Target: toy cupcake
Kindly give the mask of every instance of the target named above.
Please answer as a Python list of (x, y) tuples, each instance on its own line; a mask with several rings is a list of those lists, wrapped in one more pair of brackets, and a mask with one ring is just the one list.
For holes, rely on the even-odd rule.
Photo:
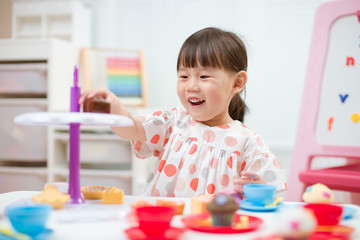
[(220, 195), (215, 196), (211, 202), (210, 203), (206, 205), (206, 208), (209, 212), (211, 216), (213, 226), (231, 226), (233, 219), (234, 214), (235, 212), (238, 208), (238, 206), (233, 198), (229, 196), (224, 194), (220, 194)]
[(334, 195), (332, 191), (326, 185), (319, 183), (318, 183), (311, 186), (307, 187), (306, 191), (303, 193), (302, 198), (305, 201), (303, 202), (312, 203), (333, 203), (334, 201)]

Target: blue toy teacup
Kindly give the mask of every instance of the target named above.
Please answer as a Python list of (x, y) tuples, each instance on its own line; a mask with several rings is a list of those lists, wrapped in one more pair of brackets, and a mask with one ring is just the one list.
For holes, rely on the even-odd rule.
[(51, 210), (53, 209), (51, 205), (41, 204), (36, 205), (29, 205), (13, 206), (6, 208), (5, 213), (9, 219), (13, 227), (17, 232), (26, 234), (34, 238), (38, 235), (46, 231), (47, 231), (46, 226), (46, 222), (49, 216)]
[(274, 200), (276, 191), (276, 187), (272, 185), (262, 184), (246, 184), (248, 185), (244, 185), (244, 193), (246, 200), (250, 203), (255, 206), (264, 206), (268, 204), (271, 204)]

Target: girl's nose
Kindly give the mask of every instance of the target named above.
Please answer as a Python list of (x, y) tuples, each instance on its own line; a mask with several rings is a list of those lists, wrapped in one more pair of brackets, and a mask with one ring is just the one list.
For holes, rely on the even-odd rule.
[(200, 89), (198, 82), (196, 79), (190, 79), (190, 81), (188, 81), (188, 84), (186, 90), (189, 91), (199, 91)]

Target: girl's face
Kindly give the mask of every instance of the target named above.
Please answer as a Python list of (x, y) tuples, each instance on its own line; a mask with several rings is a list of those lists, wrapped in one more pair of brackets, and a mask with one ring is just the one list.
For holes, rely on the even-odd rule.
[(182, 104), (190, 115), (197, 121), (202, 122), (209, 126), (216, 126), (230, 123), (232, 120), (228, 112), (228, 107), (232, 97), (242, 89), (237, 89), (236, 84), (238, 77), (238, 73), (234, 73), (230, 74), (222, 69), (206, 67), (185, 68), (181, 66), (178, 72), (177, 92)]

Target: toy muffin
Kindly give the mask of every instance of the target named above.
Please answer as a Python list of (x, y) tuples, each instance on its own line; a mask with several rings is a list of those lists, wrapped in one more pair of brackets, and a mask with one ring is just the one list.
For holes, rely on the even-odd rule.
[(325, 185), (320, 183), (318, 183), (311, 186), (307, 187), (306, 191), (303, 193), (302, 198), (305, 202), (310, 203), (333, 203), (334, 201), (334, 195), (332, 191)]
[(208, 210), (211, 216), (213, 226), (231, 226), (233, 219), (235, 211), (238, 209), (238, 206), (233, 198), (229, 196), (224, 194), (220, 194), (220, 195), (215, 196), (212, 201), (208, 204), (206, 205), (206, 209)]

